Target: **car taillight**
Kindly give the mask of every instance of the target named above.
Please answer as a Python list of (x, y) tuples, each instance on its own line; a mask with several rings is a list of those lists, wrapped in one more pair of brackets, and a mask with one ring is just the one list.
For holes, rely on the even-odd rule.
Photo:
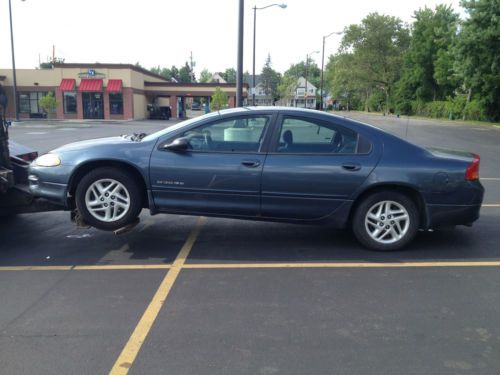
[(480, 155), (475, 154), (473, 159), (467, 168), (465, 176), (465, 179), (471, 181), (479, 179)]

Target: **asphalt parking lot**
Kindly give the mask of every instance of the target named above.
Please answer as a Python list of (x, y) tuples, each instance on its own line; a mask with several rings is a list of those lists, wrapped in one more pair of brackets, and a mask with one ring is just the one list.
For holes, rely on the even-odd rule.
[[(353, 117), (388, 129), (418, 144), (468, 150), (481, 154), (481, 179), (487, 191), (480, 218), (473, 227), (421, 233), (407, 250), (382, 254), (362, 249), (348, 231), (334, 231), (320, 227), (169, 215), (151, 216), (144, 210), (140, 224), (132, 231), (118, 236), (93, 229), (77, 229), (70, 221), (67, 211), (24, 215), (0, 223), (0, 373), (5, 374), (320, 374), (496, 374), (500, 373), (500, 160), (500, 128), (411, 119), (406, 131), (407, 119), (402, 118), (348, 114)], [(141, 131), (149, 133), (172, 123), (152, 122), (61, 124), (54, 127), (28, 123), (11, 128), (11, 139), (44, 152), (70, 141)]]

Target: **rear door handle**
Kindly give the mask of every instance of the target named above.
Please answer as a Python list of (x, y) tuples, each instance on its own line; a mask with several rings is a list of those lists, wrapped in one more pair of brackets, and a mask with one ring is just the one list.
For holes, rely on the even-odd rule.
[(349, 171), (357, 171), (361, 169), (361, 165), (357, 163), (344, 163), (346, 164), (342, 164), (342, 168)]
[(254, 168), (254, 167), (258, 167), (260, 165), (260, 161), (258, 160), (243, 160), (242, 159), (241, 164), (247, 167)]

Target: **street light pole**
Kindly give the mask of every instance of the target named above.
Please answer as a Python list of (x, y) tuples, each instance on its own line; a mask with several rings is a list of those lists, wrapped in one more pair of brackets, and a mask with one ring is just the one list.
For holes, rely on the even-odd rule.
[(15, 120), (18, 121), (19, 119), (18, 103), (17, 90), (16, 69), (15, 64), (14, 41), (13, 34), (12, 11), (11, 0), (9, 0), (9, 17), (10, 23), (11, 45), (12, 62), (13, 76), (13, 84), (14, 104)]
[(243, 97), (242, 93), (243, 81), (243, 35), (244, 27), (243, 29), (244, 21), (244, 0), (239, 0), (239, 10), (238, 33), (237, 60), (237, 66), (236, 89), (236, 106), (240, 108), (243, 104)]
[(271, 4), (263, 7), (257, 8), (255, 5), (253, 8), (254, 13), (253, 38), (253, 59), (252, 80), (252, 105), (255, 106), (255, 88), (256, 84), (255, 79), (255, 70), (256, 48), (256, 16), (257, 10), (261, 10), (275, 6), (277, 6), (283, 9), (284, 9), (288, 6), (287, 5), (283, 3), (284, 4)]
[(308, 72), (309, 56), (315, 53), (319, 53), (319, 51), (313, 51), (307, 54), (306, 55), (305, 76), (305, 85), (304, 104), (304, 108), (308, 109), (307, 108), (307, 95), (308, 95), (307, 91), (308, 87)]
[(254, 11), (254, 15), (253, 36), (253, 63), (252, 84), (252, 105), (255, 106), (255, 73), (256, 45), (256, 14), (257, 8), (255, 5), (253, 9)]
[(330, 37), (332, 35), (340, 35), (343, 33), (341, 32), (333, 32), (325, 36), (323, 36), (322, 55), (321, 77), (320, 92), (320, 109), (323, 110), (323, 92), (324, 74), (324, 60), (325, 42), (326, 38)]

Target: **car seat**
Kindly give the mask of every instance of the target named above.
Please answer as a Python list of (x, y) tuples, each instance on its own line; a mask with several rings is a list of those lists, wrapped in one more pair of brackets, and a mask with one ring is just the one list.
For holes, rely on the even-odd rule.
[(283, 138), (284, 145), (279, 147), (277, 151), (282, 152), (290, 149), (293, 143), (293, 134), (291, 130), (286, 130), (283, 134), (282, 138)]

